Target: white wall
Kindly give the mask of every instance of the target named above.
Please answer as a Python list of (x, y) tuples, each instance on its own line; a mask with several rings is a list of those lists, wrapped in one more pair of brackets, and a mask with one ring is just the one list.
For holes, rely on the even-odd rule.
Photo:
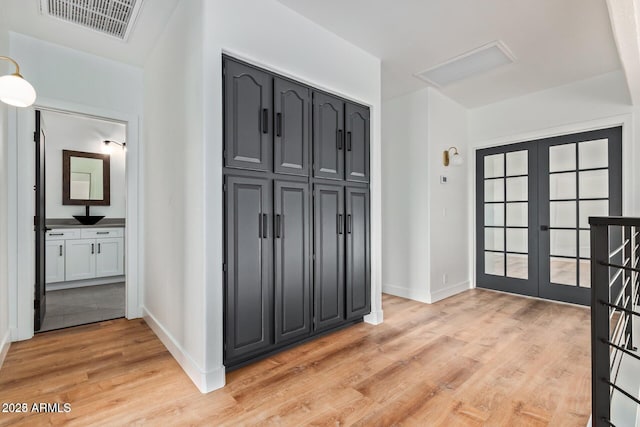
[[(75, 215), (84, 215), (85, 206), (71, 206), (62, 204), (62, 150), (69, 150), (103, 154), (106, 153), (103, 140), (111, 140), (122, 142), (126, 140), (126, 128), (124, 124), (76, 115), (65, 114), (49, 111), (43, 111), (41, 116), (46, 138), (45, 150), (46, 180), (46, 214), (48, 219), (68, 219)], [(113, 146), (110, 154), (110, 206), (91, 206), (91, 215), (102, 215), (108, 218), (125, 218), (126, 212), (126, 191), (125, 168), (126, 152), (118, 146)]]
[[(9, 107), (5, 104), (0, 102), (0, 366), (2, 365), (10, 344), (9, 311), (9, 302), (8, 293), (9, 287), (8, 264), (8, 216), (9, 212), (8, 197), (8, 148), (9, 144), (8, 133), (8, 111)], [(2, 18), (0, 18), (0, 55), (6, 56), (9, 51), (9, 41), (8, 32), (4, 30), (2, 23)], [(6, 61), (0, 61), (0, 75), (14, 72)]]
[[(157, 42), (145, 65), (144, 74), (145, 140), (145, 195), (145, 275), (144, 312), (145, 318), (202, 392), (207, 390), (206, 342), (205, 329), (207, 320), (205, 314), (205, 237), (206, 221), (204, 208), (205, 186), (205, 140), (203, 136), (203, 98), (202, 1), (183, 1), (178, 6), (164, 32)], [(216, 205), (221, 209), (221, 196)], [(218, 380), (224, 382), (224, 372)]]
[[(429, 88), (383, 102), (383, 290), (387, 293), (431, 303), (469, 288), (467, 255), (468, 249), (467, 172), (465, 167), (442, 166), (442, 152), (455, 145), (463, 157), (468, 159), (466, 110), (436, 90)], [(447, 176), (447, 184), (440, 184), (441, 175)]]
[(429, 270), (430, 256), (429, 233), (430, 218), (429, 199), (429, 178), (428, 115), (428, 93), (426, 89), (414, 93), (383, 101), (382, 154), (382, 180), (383, 184), (382, 233), (383, 292), (425, 302), (429, 300)]
[[(429, 214), (430, 229), (429, 234), (430, 256), (430, 295), (429, 302), (434, 302), (469, 288), (468, 247), (470, 241), (468, 223), (469, 214), (466, 208), (468, 197), (467, 167), (461, 166), (444, 166), (442, 161), (443, 151), (455, 146), (465, 162), (473, 162), (473, 156), (467, 147), (467, 110), (433, 88), (428, 88), (428, 141), (429, 151), (427, 159), (429, 174)], [(447, 184), (440, 184), (440, 176), (446, 176)]]
[[(585, 80), (519, 97), (475, 109), (469, 111), (469, 160), (467, 168), (469, 175), (469, 189), (468, 208), (471, 215), (469, 219), (470, 238), (475, 242), (475, 152), (478, 148), (531, 140), (552, 136), (621, 125), (623, 126), (623, 215), (640, 216), (640, 198), (636, 187), (640, 179), (640, 170), (635, 166), (640, 159), (638, 125), (640, 121), (640, 115), (638, 109), (631, 106), (623, 71), (616, 71)], [(469, 248), (470, 270), (474, 271), (475, 245), (471, 244)], [(472, 275), (472, 281), (475, 282), (475, 271)]]
[[(20, 63), (22, 75), (33, 84), (38, 96), (34, 107), (75, 112), (127, 122), (127, 215), (126, 243), (127, 297), (127, 318), (140, 317), (138, 259), (143, 251), (137, 244), (142, 231), (138, 218), (139, 122), (142, 116), (142, 70), (137, 68), (15, 33), (10, 33), (10, 55)], [(8, 156), (9, 204), (13, 209), (9, 215), (9, 303), (12, 340), (28, 339), (33, 336), (33, 308), (34, 256), (33, 224), (34, 148), (33, 140), (34, 124), (34, 108), (27, 108), (9, 112), (9, 152)]]

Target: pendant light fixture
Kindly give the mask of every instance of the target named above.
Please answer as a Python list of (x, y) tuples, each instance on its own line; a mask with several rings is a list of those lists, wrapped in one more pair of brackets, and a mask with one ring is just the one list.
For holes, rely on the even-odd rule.
[(20, 107), (27, 107), (33, 104), (36, 98), (36, 92), (32, 85), (21, 76), (19, 66), (17, 62), (11, 58), (4, 56), (0, 56), (0, 60), (4, 60), (12, 63), (15, 67), (15, 73), (6, 75), (0, 77), (0, 101), (13, 106)]

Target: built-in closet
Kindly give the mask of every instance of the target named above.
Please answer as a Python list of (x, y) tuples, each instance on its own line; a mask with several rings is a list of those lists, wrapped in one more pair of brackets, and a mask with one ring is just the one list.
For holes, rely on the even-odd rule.
[(370, 236), (369, 169), (370, 115), (369, 108), (226, 56), (223, 60), (224, 78), (224, 226), (225, 367), (233, 368), (323, 333), (358, 322), (370, 311)]

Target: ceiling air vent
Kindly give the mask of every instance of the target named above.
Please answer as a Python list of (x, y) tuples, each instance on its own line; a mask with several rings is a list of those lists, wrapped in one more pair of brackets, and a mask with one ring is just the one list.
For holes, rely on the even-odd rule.
[(503, 65), (513, 63), (516, 59), (503, 42), (499, 41), (495, 41), (468, 52), (464, 53), (445, 62), (420, 73), (415, 74), (416, 77), (438, 87), (443, 87), (455, 82), (477, 75), (487, 72)]
[(142, 0), (40, 0), (42, 14), (85, 27), (122, 40), (127, 40), (139, 11)]

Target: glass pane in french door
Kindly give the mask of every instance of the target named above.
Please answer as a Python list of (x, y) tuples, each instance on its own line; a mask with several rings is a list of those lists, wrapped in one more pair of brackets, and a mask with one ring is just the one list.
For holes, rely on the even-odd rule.
[(621, 128), (613, 128), (547, 139), (538, 142), (539, 161), (540, 245), (540, 296), (575, 303), (588, 304), (591, 283), (590, 266), (590, 239), (589, 216), (621, 215)]
[(485, 249), (485, 274), (523, 279), (528, 279), (528, 198), (528, 153), (526, 149), (518, 151), (489, 155), (484, 158), (485, 172), (484, 185), (485, 223), (484, 227)]

